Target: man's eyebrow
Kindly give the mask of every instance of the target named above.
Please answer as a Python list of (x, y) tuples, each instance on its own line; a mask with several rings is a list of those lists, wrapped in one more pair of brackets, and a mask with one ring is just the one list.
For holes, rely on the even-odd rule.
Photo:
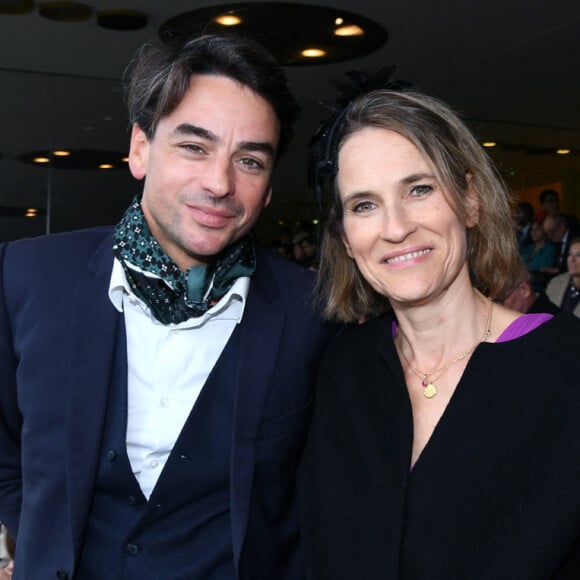
[[(176, 135), (194, 135), (198, 137), (215, 143), (219, 142), (219, 137), (212, 132), (202, 127), (188, 123), (182, 123), (175, 128), (173, 132)], [(258, 152), (262, 152), (274, 157), (275, 155), (275, 148), (270, 142), (264, 142), (244, 141), (239, 144), (238, 148), (241, 150)]]
[(240, 143), (240, 149), (242, 150), (258, 152), (262, 152), (274, 157), (275, 153), (274, 147), (270, 143), (266, 142), (258, 142), (246, 141)]
[(201, 127), (192, 124), (186, 123), (182, 123), (174, 129), (173, 133), (177, 135), (194, 135), (199, 137), (213, 142), (217, 142), (219, 140), (217, 135), (210, 131)]

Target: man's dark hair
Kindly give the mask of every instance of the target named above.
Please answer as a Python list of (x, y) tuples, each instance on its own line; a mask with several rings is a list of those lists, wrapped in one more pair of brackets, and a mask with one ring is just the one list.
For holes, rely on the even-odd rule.
[(151, 140), (160, 120), (178, 107), (189, 87), (191, 76), (198, 74), (225, 76), (253, 90), (271, 105), (280, 122), (280, 140), (277, 151), (277, 158), (284, 152), (293, 134), (293, 126), (299, 112), (299, 107), (289, 88), (286, 75), (271, 53), (255, 41), (231, 34), (225, 35), (202, 35), (194, 38), (177, 47), (160, 42), (148, 43), (141, 47), (126, 71), (126, 97), (131, 125), (136, 123)]
[(553, 189), (548, 188), (541, 191), (539, 195), (539, 200), (541, 204), (544, 204), (547, 198), (551, 197), (555, 197), (557, 201), (558, 199), (559, 201), (559, 195), (557, 191)]
[(534, 207), (530, 202), (526, 201), (521, 201), (517, 203), (517, 209), (519, 214), (518, 217), (518, 221), (522, 221), (520, 225), (524, 225), (532, 222), (534, 217)]

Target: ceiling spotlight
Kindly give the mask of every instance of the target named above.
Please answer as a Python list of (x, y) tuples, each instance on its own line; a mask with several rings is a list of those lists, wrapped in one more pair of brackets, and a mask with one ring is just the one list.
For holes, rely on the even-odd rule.
[(215, 18), (215, 22), (223, 26), (234, 26), (238, 25), (242, 22), (241, 18), (233, 14), (224, 14)]
[(93, 150), (75, 149), (67, 150), (63, 149), (48, 152), (41, 150), (33, 151), (21, 154), (18, 158), (23, 163), (36, 165), (41, 164), (45, 165), (50, 164), (51, 169), (60, 170), (95, 170), (98, 168), (104, 169), (125, 170), (127, 165), (119, 162), (128, 155), (123, 151)]
[(349, 25), (345, 26), (338, 27), (333, 33), (337, 36), (349, 37), (350, 36), (359, 36), (364, 35), (364, 30), (360, 27), (356, 25)]
[(555, 150), (557, 151), (555, 152), (560, 155), (566, 155), (571, 153), (571, 150), (569, 149), (563, 148)]
[(37, 217), (37, 216), (45, 214), (45, 211), (41, 208), (14, 207), (10, 206), (0, 206), (0, 217), (5, 218)]
[(301, 3), (275, 0), (269, 1), (229, 3), (203, 7), (173, 16), (162, 24), (158, 31), (161, 40), (171, 47), (177, 47), (198, 33), (219, 34), (232, 32), (256, 39), (271, 52), (282, 66), (304, 66), (336, 63), (362, 57), (376, 50), (387, 42), (388, 34), (382, 25), (360, 14), (340, 9)]
[(492, 148), (496, 146), (497, 144), (496, 142), (492, 141), (486, 141), (482, 143), (482, 146), (488, 148)]
[(305, 49), (301, 51), (301, 55), (304, 57), (309, 58), (320, 58), (326, 55), (326, 51), (325, 51), (321, 49), (313, 48), (308, 48), (310, 49)]

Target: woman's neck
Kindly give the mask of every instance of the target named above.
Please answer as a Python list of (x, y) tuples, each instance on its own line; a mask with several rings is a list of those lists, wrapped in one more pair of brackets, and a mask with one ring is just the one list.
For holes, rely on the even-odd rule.
[(490, 308), (490, 301), (477, 290), (470, 288), (468, 293), (452, 296), (446, 295), (430, 304), (414, 307), (392, 305), (399, 325), (396, 337), (397, 346), (408, 360), (416, 363), (419, 367), (427, 369), (434, 368), (455, 357), (472, 347), (483, 334)]

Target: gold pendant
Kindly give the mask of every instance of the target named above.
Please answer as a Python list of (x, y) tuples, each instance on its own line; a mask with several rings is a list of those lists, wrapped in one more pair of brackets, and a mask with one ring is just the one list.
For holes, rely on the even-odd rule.
[(424, 388), (424, 396), (429, 399), (434, 397), (437, 393), (437, 389), (435, 385), (434, 384), (430, 382)]

